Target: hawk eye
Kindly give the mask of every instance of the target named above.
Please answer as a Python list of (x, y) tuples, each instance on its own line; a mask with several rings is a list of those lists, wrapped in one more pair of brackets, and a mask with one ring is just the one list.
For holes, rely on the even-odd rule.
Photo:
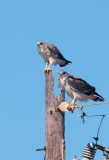
[(40, 42), (40, 46), (41, 45), (44, 43)]
[(63, 74), (66, 74), (66, 72), (63, 72)]
[(43, 44), (43, 42), (39, 42), (41, 41), (37, 42), (37, 46), (39, 46)]

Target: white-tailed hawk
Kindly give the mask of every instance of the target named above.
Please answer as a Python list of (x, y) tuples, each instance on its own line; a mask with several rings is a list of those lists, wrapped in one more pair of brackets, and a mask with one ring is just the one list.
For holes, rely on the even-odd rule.
[(70, 104), (71, 107), (72, 105), (75, 106), (75, 102), (78, 100), (83, 101), (88, 101), (86, 100), (90, 99), (94, 101), (104, 101), (104, 98), (98, 94), (95, 90), (96, 90), (94, 86), (89, 85), (86, 81), (78, 77), (73, 76), (66, 72), (67, 71), (59, 70), (58, 75), (58, 81), (59, 79), (58, 85), (61, 89), (65, 90), (69, 97), (70, 96), (72, 98), (72, 102)]
[(60, 52), (57, 47), (52, 44), (47, 43), (43, 42), (37, 42), (37, 49), (39, 53), (44, 60), (46, 64), (46, 66), (44, 72), (49, 72), (51, 70), (50, 67), (51, 63), (53, 65), (57, 65), (57, 64), (61, 67), (63, 67), (70, 63), (73, 63), (71, 62), (64, 58), (64, 57)]

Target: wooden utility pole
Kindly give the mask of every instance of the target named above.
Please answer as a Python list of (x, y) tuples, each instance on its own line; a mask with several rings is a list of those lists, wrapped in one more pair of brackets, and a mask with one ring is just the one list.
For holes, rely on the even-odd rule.
[(65, 160), (65, 138), (64, 134), (65, 130), (64, 122), (65, 118), (64, 113), (63, 113), (57, 109), (60, 103), (64, 101), (63, 99), (64, 97), (64, 91), (62, 91), (58, 97), (54, 97), (53, 93), (52, 93), (54, 85), (54, 79), (52, 75), (52, 74), (51, 70), (49, 73), (45, 73), (45, 114), (46, 118), (45, 120), (46, 128), (45, 126), (46, 134), (46, 143), (45, 156), (45, 160)]

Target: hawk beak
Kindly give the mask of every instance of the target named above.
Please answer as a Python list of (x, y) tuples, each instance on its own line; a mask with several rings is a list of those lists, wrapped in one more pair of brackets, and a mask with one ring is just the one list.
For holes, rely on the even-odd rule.
[(40, 42), (37, 42), (37, 45), (40, 45)]

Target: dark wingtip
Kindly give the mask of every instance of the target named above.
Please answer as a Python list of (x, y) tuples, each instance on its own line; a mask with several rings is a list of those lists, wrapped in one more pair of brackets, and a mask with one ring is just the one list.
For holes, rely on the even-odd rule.
[(70, 61), (68, 61), (68, 63), (73, 63)]
[(99, 97), (99, 101), (104, 102), (104, 98), (102, 97), (103, 98)]
[(63, 67), (69, 64), (69, 63), (73, 63), (70, 61), (66, 61), (66, 63), (62, 65), (58, 65), (61, 67)]
[(104, 99), (101, 95), (101, 101), (104, 101)]
[(104, 98), (96, 92), (94, 94), (98, 96), (93, 100), (96, 101), (100, 101), (104, 102)]
[(97, 96), (94, 100), (94, 101), (98, 102), (96, 101), (104, 102), (104, 98), (98, 97)]

